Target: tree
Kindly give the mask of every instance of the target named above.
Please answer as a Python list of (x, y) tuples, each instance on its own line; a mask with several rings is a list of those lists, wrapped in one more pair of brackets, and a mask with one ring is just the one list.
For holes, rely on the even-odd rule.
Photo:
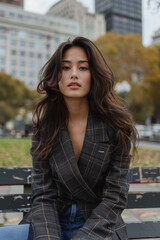
[(130, 109), (133, 114), (135, 121), (142, 123), (144, 123), (147, 116), (151, 116), (157, 120), (160, 119), (158, 112), (158, 107), (160, 100), (160, 94), (157, 93), (157, 89), (159, 86), (160, 79), (159, 78), (160, 71), (159, 66), (159, 58), (158, 49), (155, 47), (143, 47), (141, 37), (137, 34), (133, 34), (123, 35), (111, 32), (99, 37), (94, 43), (99, 47), (107, 61), (111, 67), (114, 73), (115, 77), (115, 83), (125, 80), (131, 85), (131, 90), (128, 94), (127, 101)]
[(34, 91), (29, 89), (20, 81), (16, 79), (14, 79), (9, 75), (4, 73), (0, 73), (0, 123), (1, 125), (5, 125), (6, 121), (8, 121), (14, 118), (17, 114), (19, 110), (19, 109), (23, 107), (27, 111), (32, 109), (31, 104), (31, 103), (37, 96), (38, 95)]
[(148, 0), (148, 6), (151, 7), (151, 4), (155, 10), (159, 9), (160, 7), (160, 0)]

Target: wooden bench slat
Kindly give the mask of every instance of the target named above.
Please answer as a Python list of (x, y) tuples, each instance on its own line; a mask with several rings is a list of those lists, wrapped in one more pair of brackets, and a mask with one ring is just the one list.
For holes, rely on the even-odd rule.
[[(20, 167), (14, 168), (0, 168), (0, 177), (1, 175), (0, 181), (0, 185), (11, 185), (30, 184), (31, 182), (31, 172), (32, 168), (30, 167)], [(160, 183), (160, 167), (134, 167), (130, 169), (130, 183)]]
[(157, 167), (134, 167), (130, 169), (130, 183), (160, 183), (160, 168), (159, 166)]
[(160, 206), (160, 192), (135, 192), (133, 193), (129, 193), (128, 198), (128, 200), (127, 209), (136, 208), (159, 208)]
[(15, 194), (13, 195), (1, 195), (0, 198), (0, 213), (5, 212), (28, 212), (30, 210), (31, 204), (31, 194)]
[(134, 238), (135, 239), (157, 238), (160, 239), (160, 221), (156, 221), (158, 222), (148, 222), (132, 223), (128, 223), (126, 224), (127, 228), (128, 238), (130, 239)]
[[(159, 192), (155, 192), (149, 193), (151, 192), (143, 193), (138, 192), (136, 193), (129, 193), (128, 200), (127, 209), (140, 208), (159, 208), (160, 198), (160, 194)], [(17, 212), (21, 211), (23, 211), (19, 209), (23, 209), (28, 208), (32, 205), (30, 205), (31, 194), (17, 194), (11, 195), (0, 195), (0, 212), (10, 212), (11, 209), (15, 211), (16, 211), (17, 208)]]
[(18, 185), (31, 184), (31, 167), (24, 167), (20, 168), (19, 167), (15, 168), (0, 168), (0, 185)]

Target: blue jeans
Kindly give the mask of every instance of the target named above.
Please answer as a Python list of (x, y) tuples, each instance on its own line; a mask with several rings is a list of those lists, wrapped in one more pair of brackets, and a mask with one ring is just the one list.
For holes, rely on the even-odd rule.
[(69, 240), (75, 235), (79, 228), (80, 228), (84, 225), (85, 221), (85, 218), (84, 218), (78, 205), (77, 204), (73, 204), (67, 208), (63, 213), (60, 219), (61, 231), (61, 240)]
[[(32, 226), (29, 224), (21, 224), (23, 225), (18, 225), (8, 226), (0, 227), (0, 240), (28, 240), (28, 238), (29, 236), (29, 239), (34, 239), (34, 235), (31, 229), (30, 228)], [(32, 235), (32, 237), (30, 234), (30, 238), (29, 235), (29, 231)], [(30, 231), (28, 230), (30, 229)]]

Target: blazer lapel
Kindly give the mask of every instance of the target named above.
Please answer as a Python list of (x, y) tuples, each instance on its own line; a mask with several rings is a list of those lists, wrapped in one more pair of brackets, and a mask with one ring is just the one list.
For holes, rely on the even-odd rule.
[(91, 142), (105, 142), (109, 141), (109, 140), (107, 132), (107, 128), (103, 121), (95, 117), (91, 114), (88, 115), (88, 120), (86, 132), (86, 137), (87, 137), (91, 140), (93, 141)]
[(105, 174), (110, 161), (110, 145), (109, 138), (107, 132), (107, 125), (101, 120), (89, 114), (87, 127), (86, 131), (86, 135), (82, 150), (80, 156), (78, 163), (79, 169), (83, 178), (90, 188), (93, 190), (94, 186), (96, 185), (100, 178), (102, 179)]
[[(73, 196), (86, 201), (87, 198), (89, 200), (94, 202), (97, 197), (95, 194), (87, 184), (83, 178), (79, 169), (75, 156), (72, 144), (67, 127), (64, 125), (60, 132), (59, 141), (59, 143), (56, 149), (54, 150), (53, 155), (53, 161), (54, 161), (57, 173), (60, 179)], [(82, 149), (84, 148), (85, 143), (87, 136), (88, 131), (90, 124), (90, 119), (88, 115), (87, 127), (86, 130), (85, 137)], [(80, 156), (81, 158), (81, 153)]]
[[(87, 124), (84, 142), (80, 155), (78, 163), (77, 163), (74, 152), (72, 144), (67, 127), (64, 125), (60, 132), (59, 143), (57, 147), (53, 153), (53, 159), (56, 170), (60, 180), (61, 180), (71, 194), (79, 199), (93, 201), (98, 200), (98, 198), (95, 194), (91, 188), (87, 183), (85, 179), (85, 175), (92, 165), (92, 158), (96, 150), (97, 151), (101, 151), (98, 154), (102, 155), (102, 151), (106, 154), (108, 154), (109, 148), (104, 150), (104, 146), (97, 148), (96, 142), (100, 142), (101, 143), (109, 141), (108, 136), (106, 133), (106, 128), (104, 124), (101, 120), (95, 118), (89, 113)], [(102, 171), (98, 170), (98, 174)], [(101, 163), (99, 164), (102, 169)], [(96, 182), (91, 183), (94, 185)], [(104, 155), (103, 159), (106, 156)], [(97, 171), (96, 174), (97, 176)]]

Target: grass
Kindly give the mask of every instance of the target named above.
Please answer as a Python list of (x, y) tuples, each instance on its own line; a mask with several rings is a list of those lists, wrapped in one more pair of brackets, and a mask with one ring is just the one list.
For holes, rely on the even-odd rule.
[(32, 164), (31, 157), (29, 151), (29, 150), (31, 146), (31, 140), (29, 139), (10, 138), (9, 138), (0, 138), (0, 166), (3, 167), (16, 167), (31, 166)]
[(133, 161), (132, 163), (131, 161), (131, 166), (160, 166), (160, 150), (156, 150), (147, 148), (138, 148), (137, 151), (138, 149), (138, 154), (136, 155), (134, 160)]
[[(0, 167), (16, 167), (31, 166), (32, 164), (31, 156), (30, 155), (29, 150), (31, 146), (31, 141), (32, 140), (23, 138), (24, 139), (10, 138), (0, 138)], [(160, 166), (160, 150), (155, 150), (142, 148), (138, 148), (138, 154), (135, 158), (133, 162), (132, 161), (131, 166)]]

